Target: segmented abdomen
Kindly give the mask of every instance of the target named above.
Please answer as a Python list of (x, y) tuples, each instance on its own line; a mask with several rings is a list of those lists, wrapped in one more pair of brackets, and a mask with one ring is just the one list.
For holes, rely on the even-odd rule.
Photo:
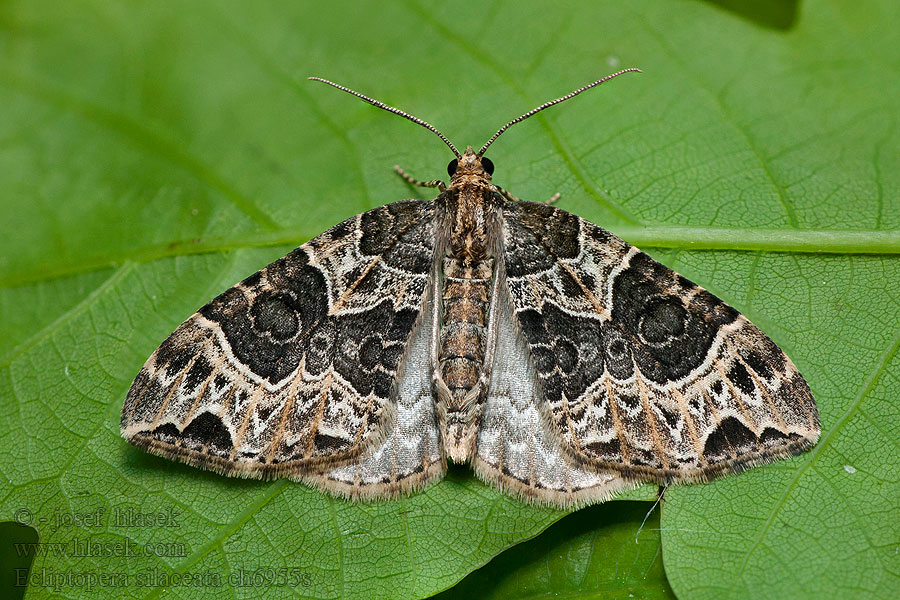
[(444, 258), (443, 264), (445, 276), (442, 297), (442, 310), (443, 316), (440, 334), (440, 369), (442, 378), (456, 400), (460, 400), (477, 384), (482, 368), (485, 355), (490, 286), (493, 269), (493, 259), (488, 258), (480, 261), (466, 261), (462, 259)]

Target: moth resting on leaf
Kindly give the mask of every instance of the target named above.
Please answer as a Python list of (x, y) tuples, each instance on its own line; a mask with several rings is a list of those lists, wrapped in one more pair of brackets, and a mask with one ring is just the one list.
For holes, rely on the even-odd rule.
[(820, 433), (818, 412), (808, 386), (792, 362), (766, 335), (730, 306), (602, 228), (546, 203), (522, 202), (491, 182), (493, 165), (484, 152), (509, 126), (632, 69), (622, 70), (539, 107), (504, 125), (477, 153), (469, 146), (463, 154), (442, 134), (422, 120), (329, 81), (320, 80), (432, 130), (453, 150), (448, 182), (418, 182), (398, 169), (408, 182), (440, 190), (436, 199), (399, 201), (353, 217), (337, 225), (229, 289), (191, 316), (153, 353), (133, 382), (123, 408), (120, 431), (128, 441), (150, 452), (230, 476), (292, 478), (346, 498), (382, 499), (417, 490), (442, 477), (449, 461), (471, 464), (479, 478), (522, 499), (564, 507), (598, 501), (643, 482), (702, 481), (799, 452), (814, 444)]

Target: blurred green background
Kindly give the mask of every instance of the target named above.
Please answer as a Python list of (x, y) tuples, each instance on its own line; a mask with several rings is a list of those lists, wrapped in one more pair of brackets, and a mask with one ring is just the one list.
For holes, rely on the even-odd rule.
[[(0, 11), (0, 520), (23, 522), (58, 551), (37, 550), (26, 598), (431, 597), (545, 598), (888, 598), (900, 587), (900, 442), (898, 288), (900, 277), (899, 6), (891, 0), (817, 1), (645, 0), (626, 2), (188, 2), (3, 0)], [(294, 483), (234, 481), (143, 454), (118, 438), (121, 402), (140, 365), (167, 334), (212, 296), (340, 220), (382, 204), (419, 194), (390, 171), (396, 163), (423, 180), (442, 176), (451, 154), (432, 134), (305, 77), (321, 75), (413, 113), (440, 128), (457, 146), (479, 145), (509, 118), (611, 72), (631, 65), (642, 68), (512, 128), (490, 149), (497, 183), (523, 199), (542, 200), (561, 191), (559, 206), (612, 230), (742, 310), (788, 352), (808, 380), (820, 407), (824, 435), (812, 452), (707, 485), (673, 487), (654, 509), (655, 487), (573, 513), (523, 505), (479, 483), (467, 469), (453, 468), (445, 480), (406, 500), (362, 505), (335, 500)], [(111, 517), (122, 512), (176, 515), (174, 527), (123, 526)], [(14, 567), (34, 549), (3, 542), (0, 558), (15, 592)], [(58, 521), (64, 515), (102, 515), (98, 525)], [(75, 551), (84, 542), (109, 549), (99, 555)], [(139, 548), (126, 555), (115, 544)]]

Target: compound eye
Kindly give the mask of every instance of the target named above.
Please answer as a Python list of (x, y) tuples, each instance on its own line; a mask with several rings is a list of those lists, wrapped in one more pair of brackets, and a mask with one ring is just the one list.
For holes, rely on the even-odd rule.
[(494, 171), (494, 164), (490, 159), (483, 157), (481, 161), (482, 168), (490, 175), (492, 175)]
[(457, 158), (453, 160), (451, 160), (447, 167), (447, 171), (448, 173), (451, 177), (456, 173), (458, 164)]

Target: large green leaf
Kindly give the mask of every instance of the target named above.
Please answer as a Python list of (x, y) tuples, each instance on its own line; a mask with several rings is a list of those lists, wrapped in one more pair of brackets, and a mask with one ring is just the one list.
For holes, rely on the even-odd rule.
[[(342, 218), (412, 193), (389, 169), (397, 163), (422, 179), (440, 176), (450, 155), (434, 135), (306, 79), (323, 75), (411, 111), (440, 127), (457, 145), (480, 144), (502, 123), (528, 108), (622, 66), (640, 66), (646, 73), (621, 78), (510, 130), (491, 149), (496, 181), (520, 197), (539, 200), (562, 191), (562, 207), (610, 228), (740, 308), (787, 350), (810, 382), (822, 412), (823, 440), (806, 455), (708, 485), (670, 488), (662, 509), (662, 555), (671, 586), (680, 597), (881, 596), (898, 586), (900, 429), (897, 300), (900, 275), (898, 116), (898, 8), (889, 0), (787, 2), (789, 19), (726, 10), (733, 2), (651, 0), (564, 8), (535, 2), (425, 5), (416, 3), (159, 3), (50, 0), (0, 3), (0, 385), (0, 519), (31, 520), (44, 542), (109, 544), (107, 554), (86, 557), (65, 548), (34, 559), (32, 597), (43, 597), (55, 580), (61, 597), (86, 596), (88, 577), (128, 575), (94, 585), (104, 597), (312, 596), (424, 597), (451, 585), (504, 549), (536, 535), (564, 513), (521, 505), (476, 482), (465, 469), (454, 469), (445, 481), (404, 501), (358, 505), (332, 499), (295, 484), (234, 481), (145, 455), (118, 438), (118, 412), (132, 376), (164, 336), (211, 296)], [(114, 514), (169, 516), (169, 528), (116, 522)], [(114, 544), (128, 542), (163, 556), (121, 556)], [(208, 573), (211, 578), (164, 587), (166, 575)], [(553, 549), (559, 538), (540, 536), (528, 547)], [(521, 576), (539, 567), (513, 554), (502, 565), (521, 560)], [(266, 576), (298, 576), (286, 586), (267, 584)], [(75, 516), (82, 522), (55, 527), (55, 519)], [(239, 576), (239, 586), (213, 579)]]

